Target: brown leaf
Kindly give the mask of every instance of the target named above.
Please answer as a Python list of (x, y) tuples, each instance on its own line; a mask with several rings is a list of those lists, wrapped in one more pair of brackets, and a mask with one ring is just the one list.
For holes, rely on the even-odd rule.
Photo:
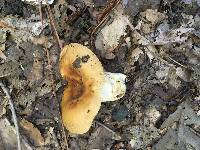
[(12, 26), (11, 26), (4, 22), (0, 22), (0, 28), (5, 28), (16, 29)]
[(20, 126), (24, 129), (24, 131), (27, 136), (35, 146), (43, 146), (44, 144), (44, 139), (41, 134), (39, 130), (30, 122), (24, 119), (23, 118), (20, 122)]
[(0, 47), (0, 58), (4, 59), (5, 61), (7, 58), (3, 52), (4, 50), (4, 46)]

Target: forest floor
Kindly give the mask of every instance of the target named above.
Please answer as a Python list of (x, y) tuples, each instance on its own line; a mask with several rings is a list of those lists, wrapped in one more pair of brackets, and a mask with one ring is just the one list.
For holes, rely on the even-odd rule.
[[(37, 149), (67, 149), (74, 150), (111, 149), (116, 150), (120, 149), (165, 150), (200, 150), (200, 23), (200, 0), (78, 0), (51, 0), (49, 5), (41, 4), (35, 4), (33, 0), (0, 0), (0, 81), (1, 85), (0, 92), (0, 149), (17, 149), (17, 136), (10, 106), (9, 100), (12, 100), (16, 113), (22, 149), (26, 150)], [(117, 101), (102, 103), (101, 108), (90, 129), (86, 134), (78, 135), (72, 134), (62, 127), (60, 112), (60, 103), (66, 82), (62, 78), (59, 72), (59, 55), (62, 47), (70, 43), (80, 43), (91, 49), (98, 57), (106, 71), (126, 74), (127, 78), (126, 84), (127, 88), (125, 96)]]

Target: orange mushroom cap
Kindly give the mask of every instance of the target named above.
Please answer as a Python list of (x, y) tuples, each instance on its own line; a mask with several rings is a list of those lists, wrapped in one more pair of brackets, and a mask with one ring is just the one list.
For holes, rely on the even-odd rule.
[(64, 79), (68, 80), (68, 84), (64, 91), (61, 104), (62, 118), (65, 127), (72, 133), (82, 134), (87, 132), (92, 124), (92, 122), (99, 110), (101, 105), (100, 96), (100, 92), (102, 84), (104, 81), (104, 71), (101, 63), (96, 56), (91, 50), (84, 46), (79, 44), (74, 43), (66, 46), (62, 49), (60, 56), (60, 72)]

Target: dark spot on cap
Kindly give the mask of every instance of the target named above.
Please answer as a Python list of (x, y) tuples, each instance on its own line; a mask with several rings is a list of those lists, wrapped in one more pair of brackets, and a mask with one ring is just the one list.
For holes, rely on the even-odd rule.
[(74, 68), (80, 68), (81, 66), (81, 58), (79, 57), (77, 58), (76, 59), (72, 64)]
[(115, 97), (119, 98), (123, 96), (123, 95), (124, 94), (120, 94)]
[(85, 63), (89, 60), (90, 56), (88, 55), (82, 57), (82, 62)]

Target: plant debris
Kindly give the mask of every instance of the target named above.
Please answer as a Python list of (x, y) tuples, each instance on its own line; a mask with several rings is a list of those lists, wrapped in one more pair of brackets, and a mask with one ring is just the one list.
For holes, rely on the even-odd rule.
[(101, 56), (108, 59), (112, 59), (115, 57), (114, 52), (115, 48), (116, 49), (120, 42), (120, 39), (121, 37), (126, 35), (126, 29), (129, 24), (130, 24), (129, 19), (129, 17), (125, 15), (118, 13), (120, 14), (114, 14), (113, 19), (113, 21), (109, 24), (104, 27), (98, 34), (96, 38), (95, 45), (98, 50), (100, 50)]
[(40, 131), (35, 127), (34, 126), (33, 124), (28, 121), (24, 119), (20, 121), (20, 125), (24, 130), (24, 131), (27, 136), (36, 147), (41, 146), (45, 145), (44, 144), (44, 139), (41, 135)]
[[(0, 80), (5, 86), (12, 99), (17, 121), (19, 122), (20, 146), (24, 149), (137, 149), (145, 149), (160, 150), (164, 149), (177, 150), (200, 150), (200, 130), (200, 31), (199, 0), (182, 0), (178, 1), (144, 0), (73, 0), (69, 1), (61, 0), (45, 0), (41, 1), (31, 0), (0, 0)], [(62, 94), (65, 88), (69, 86), (69, 80), (63, 80), (59, 72), (60, 53), (63, 46), (72, 43), (79, 43), (91, 49), (107, 72), (126, 74), (126, 94), (118, 100), (108, 103), (103, 103), (90, 128), (85, 134), (79, 135), (69, 133), (63, 126), (60, 113)], [(0, 146), (6, 149), (17, 149), (17, 136), (8, 100), (2, 88), (0, 88), (0, 140)], [(76, 59), (75, 65), (77, 69), (90, 60), (86, 57)], [(97, 73), (95, 67), (91, 73)], [(111, 84), (112, 80), (108, 79)]]

